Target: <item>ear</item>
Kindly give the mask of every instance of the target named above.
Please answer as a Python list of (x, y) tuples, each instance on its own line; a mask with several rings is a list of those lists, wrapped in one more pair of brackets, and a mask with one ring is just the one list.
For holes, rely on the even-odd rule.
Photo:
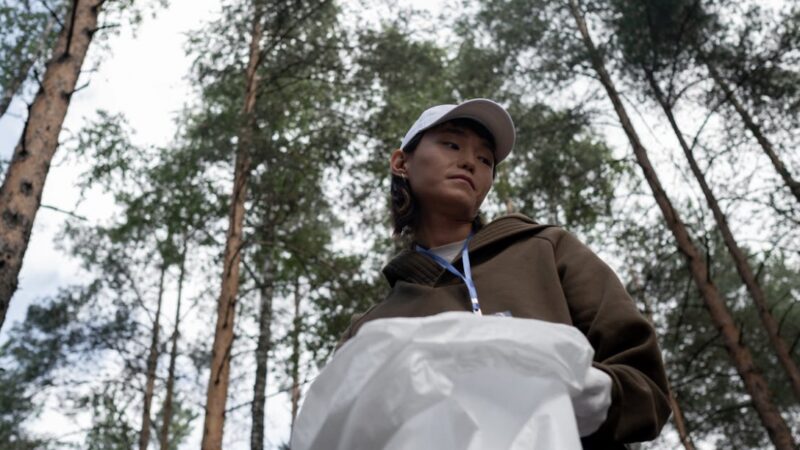
[(390, 160), (390, 164), (391, 174), (402, 177), (407, 177), (407, 165), (408, 159), (410, 155), (403, 152), (403, 150), (398, 148), (391, 153)]

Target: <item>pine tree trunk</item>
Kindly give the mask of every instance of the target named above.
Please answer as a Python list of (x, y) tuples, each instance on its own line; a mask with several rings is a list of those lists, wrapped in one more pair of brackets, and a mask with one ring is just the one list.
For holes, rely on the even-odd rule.
[(299, 279), (295, 279), (294, 304), (294, 314), (292, 336), (291, 372), (292, 382), (291, 392), (292, 416), (291, 427), (293, 428), (299, 407), (301, 392), (299, 376), (300, 350), (300, 335), (302, 331), (302, 317), (300, 313), (301, 299)]
[(717, 288), (711, 279), (704, 260), (696, 247), (692, 242), (688, 232), (662, 186), (643, 146), (634, 128), (600, 56), (592, 41), (576, 0), (569, 0), (569, 7), (590, 57), (591, 62), (613, 105), (622, 126), (633, 148), (635, 155), (667, 224), (676, 239), (678, 247), (687, 260), (692, 277), (700, 292), (714, 324), (720, 330), (725, 347), (751, 398), (754, 406), (775, 447), (780, 450), (787, 450), (796, 448), (789, 428), (772, 400), (772, 395), (762, 374), (755, 365), (750, 352), (741, 339), (741, 333)]
[(721, 75), (714, 64), (708, 60), (707, 56), (701, 52), (701, 57), (714, 81), (722, 90), (726, 97), (739, 115), (746, 127), (754, 136), (764, 152), (768, 157), (773, 166), (798, 202), (800, 202), (800, 182), (794, 179), (783, 162), (778, 155), (769, 139), (765, 136), (761, 128), (754, 120), (738, 99), (733, 91)]
[(227, 234), (220, 296), (218, 302), (217, 319), (212, 354), (205, 412), (204, 427), (201, 448), (205, 450), (221, 450), (222, 444), (230, 366), (231, 349), (233, 345), (235, 310), (238, 291), (243, 227), (247, 186), (251, 168), (251, 148), (254, 143), (255, 120), (254, 112), (257, 95), (258, 77), (257, 70), (260, 64), (261, 51), (260, 44), (263, 34), (263, 16), (261, 3), (257, 0), (254, 3), (254, 10), (250, 43), (248, 64), (245, 75), (245, 93), (242, 114), (243, 123), (239, 130), (235, 165), (234, 182), (229, 218), (229, 226)]
[(263, 283), (260, 290), (259, 327), (259, 334), (256, 352), (256, 377), (254, 387), (254, 398), (251, 409), (252, 422), (251, 437), (251, 450), (263, 450), (264, 434), (264, 423), (267, 379), (268, 375), (268, 358), (271, 347), (271, 336), (272, 304), (274, 288), (274, 275), (269, 257), (267, 257), (264, 264), (263, 275)]
[(670, 385), (669, 403), (673, 413), (673, 421), (678, 432), (681, 443), (686, 450), (695, 450), (696, 448), (687, 429), (684, 415), (675, 395)]
[(18, 279), (50, 165), (58, 146), (58, 137), (88, 49), (97, 27), (98, 13), (105, 0), (76, 0), (69, 20), (59, 34), (36, 96), (29, 108), (28, 117), (18, 144), (15, 149), (0, 191), (0, 327), (2, 327), (11, 298), (17, 289)]
[(164, 289), (164, 279), (167, 266), (163, 263), (160, 270), (159, 286), (158, 290), (157, 307), (154, 319), (153, 328), (147, 362), (146, 373), (146, 378), (143, 407), (142, 416), (142, 423), (139, 438), (139, 450), (147, 450), (149, 443), (150, 433), (151, 407), (156, 375), (157, 364), (159, 355), (160, 316)]
[(177, 356), (178, 340), (180, 334), (179, 327), (181, 319), (181, 307), (184, 281), (185, 277), (186, 251), (186, 242), (182, 250), (178, 286), (178, 290), (175, 313), (173, 332), (171, 336), (171, 346), (165, 397), (162, 411), (163, 423), (160, 431), (159, 442), (161, 450), (167, 450), (169, 447), (169, 431), (171, 424), (173, 413), (173, 405), (175, 374), (175, 369)]
[[(682, 409), (679, 404), (669, 381), (667, 379), (669, 394), (669, 403), (673, 414), (672, 418), (680, 439), (681, 443), (686, 450), (696, 450), (696, 449), (686, 426), (685, 419)], [(651, 324), (655, 327), (652, 306), (646, 295), (642, 294), (641, 299), (645, 307), (644, 313)], [(637, 290), (639, 287), (638, 278), (634, 275), (634, 280)]]
[(692, 150), (684, 138), (672, 112), (671, 106), (667, 102), (651, 71), (645, 70), (646, 76), (657, 100), (664, 111), (688, 161), (691, 170), (698, 182), (714, 217), (725, 244), (735, 264), (738, 274), (746, 286), (755, 305), (764, 328), (777, 357), (788, 377), (796, 399), (800, 402), (800, 370), (792, 358), (787, 344), (779, 334), (779, 325), (770, 311), (766, 296), (751, 267), (744, 253), (737, 243), (729, 226), (728, 222), (695, 159)]

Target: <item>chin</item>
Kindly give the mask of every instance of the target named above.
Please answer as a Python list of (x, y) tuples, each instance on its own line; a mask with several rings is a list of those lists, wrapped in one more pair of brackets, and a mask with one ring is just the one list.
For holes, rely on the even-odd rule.
[(467, 222), (471, 222), (478, 213), (479, 207), (482, 202), (478, 202), (474, 195), (468, 195), (465, 191), (458, 191), (438, 192), (438, 195), (428, 197), (431, 199), (430, 203), (423, 205), (423, 209), (428, 209), (435, 210), (455, 220)]

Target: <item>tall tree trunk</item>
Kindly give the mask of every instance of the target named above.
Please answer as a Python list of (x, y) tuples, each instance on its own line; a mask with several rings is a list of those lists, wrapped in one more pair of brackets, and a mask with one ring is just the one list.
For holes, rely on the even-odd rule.
[[(696, 450), (696, 448), (686, 426), (685, 418), (682, 409), (668, 379), (669, 401), (670, 407), (673, 413), (672, 418), (680, 439), (681, 443), (686, 450)], [(645, 307), (644, 313), (650, 322), (655, 328), (652, 305), (642, 289), (641, 299)], [(633, 278), (634, 288), (638, 291), (641, 287), (638, 278), (634, 273)]]
[(620, 97), (605, 67), (601, 57), (592, 41), (576, 0), (569, 0), (569, 6), (591, 60), (593, 67), (605, 89), (623, 128), (632, 146), (635, 155), (667, 224), (675, 238), (679, 249), (687, 260), (692, 277), (702, 296), (714, 324), (720, 330), (725, 347), (753, 402), (754, 407), (767, 431), (772, 442), (778, 450), (787, 450), (796, 448), (789, 428), (772, 400), (772, 395), (762, 374), (755, 365), (750, 352), (741, 339), (741, 333), (717, 288), (711, 279), (703, 257), (691, 240), (689, 233), (662, 186), (658, 177), (621, 101)]
[(700, 55), (714, 81), (722, 90), (726, 99), (734, 108), (744, 123), (746, 128), (752, 133), (766, 155), (767, 155), (773, 166), (798, 202), (800, 202), (800, 182), (793, 178), (786, 166), (779, 157), (771, 142), (765, 135), (759, 125), (755, 123), (753, 118), (740, 102), (731, 88), (723, 78), (716, 67), (701, 50)]
[(174, 326), (171, 338), (171, 346), (169, 363), (165, 397), (162, 410), (163, 422), (160, 432), (159, 440), (160, 450), (167, 450), (169, 447), (169, 433), (173, 412), (173, 405), (175, 374), (175, 369), (177, 356), (178, 340), (180, 333), (179, 329), (181, 318), (181, 310), (183, 287), (185, 276), (186, 252), (186, 242), (184, 241), (180, 264), (178, 284), (178, 290), (174, 320)]
[(735, 264), (738, 274), (746, 286), (755, 305), (763, 326), (767, 333), (770, 342), (778, 358), (788, 377), (796, 399), (800, 402), (800, 370), (792, 358), (787, 344), (779, 334), (779, 325), (770, 311), (766, 296), (751, 267), (744, 253), (737, 243), (729, 226), (728, 222), (695, 159), (692, 150), (684, 138), (672, 112), (672, 110), (651, 71), (645, 69), (645, 74), (657, 100), (664, 111), (688, 161), (691, 171), (698, 182), (714, 217), (725, 244)]
[(17, 288), (19, 274), (30, 237), (36, 213), (40, 205), (43, 188), (52, 159), (58, 147), (58, 137), (86, 54), (97, 27), (98, 13), (105, 0), (74, 0), (70, 19), (60, 32), (37, 93), (29, 108), (28, 117), (18, 144), (15, 149), (0, 191), (0, 282), (0, 327), (2, 327), (11, 298)]
[(681, 443), (686, 450), (695, 450), (696, 448), (686, 426), (684, 414), (675, 394), (670, 385), (669, 387), (670, 391), (669, 396), (669, 401), (673, 414), (673, 421), (678, 432)]
[(256, 352), (256, 377), (254, 387), (254, 397), (251, 409), (252, 422), (251, 437), (251, 450), (263, 450), (265, 405), (266, 399), (266, 388), (268, 373), (268, 358), (271, 347), (271, 336), (272, 304), (274, 289), (274, 275), (271, 261), (268, 256), (264, 261), (262, 284), (260, 290), (259, 325), (259, 334)]
[(17, 70), (14, 76), (10, 81), (9, 85), (3, 90), (3, 94), (0, 97), (0, 118), (5, 115), (15, 95), (17, 95), (24, 84), (33, 65), (42, 55), (47, 45), (47, 37), (50, 35), (55, 19), (51, 16), (46, 23), (45, 28), (40, 35), (35, 55), (31, 56), (28, 60), (23, 61)]
[(156, 313), (154, 319), (146, 370), (146, 378), (142, 416), (142, 423), (139, 438), (139, 450), (147, 450), (149, 443), (151, 414), (150, 414), (155, 382), (157, 365), (159, 354), (160, 317), (164, 288), (164, 279), (167, 265), (162, 263), (160, 273)]
[(296, 279), (294, 288), (294, 311), (293, 326), (291, 338), (292, 343), (291, 366), (291, 375), (292, 381), (291, 392), (292, 416), (291, 427), (293, 428), (299, 407), (301, 392), (299, 376), (300, 354), (300, 335), (302, 331), (302, 317), (300, 313), (301, 297), (299, 279)]
[(263, 13), (260, 1), (255, 0), (249, 52), (249, 59), (245, 75), (245, 93), (242, 111), (242, 125), (239, 129), (234, 178), (234, 183), (229, 216), (229, 224), (224, 255), (224, 261), (220, 295), (218, 301), (217, 320), (213, 345), (205, 413), (203, 436), (201, 445), (203, 450), (221, 450), (222, 444), (230, 366), (231, 349), (233, 344), (235, 311), (238, 290), (244, 216), (247, 187), (251, 169), (251, 148), (254, 143), (254, 134), (256, 127), (254, 113), (259, 79), (257, 71), (260, 64), (261, 52), (260, 44), (263, 34)]

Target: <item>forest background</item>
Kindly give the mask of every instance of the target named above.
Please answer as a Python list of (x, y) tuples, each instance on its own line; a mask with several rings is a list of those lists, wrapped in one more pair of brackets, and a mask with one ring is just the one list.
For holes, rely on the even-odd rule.
[(610, 263), (658, 331), (673, 392), (673, 418), (660, 437), (645, 448), (796, 448), (800, 433), (800, 182), (797, 121), (800, 108), (800, 7), (791, 1), (673, 0), (410, 2), (306, 0), (147, 1), (115, 0), (0, 1), (0, 211), (0, 448), (285, 448), (304, 391), (325, 363), (351, 316), (381, 299), (387, 289), (379, 270), (397, 248), (389, 236), (387, 156), (422, 110), (433, 104), (486, 96), (508, 107), (520, 135), (512, 157), (498, 167), (498, 178), (483, 213), (488, 219), (513, 211), (568, 228)]

